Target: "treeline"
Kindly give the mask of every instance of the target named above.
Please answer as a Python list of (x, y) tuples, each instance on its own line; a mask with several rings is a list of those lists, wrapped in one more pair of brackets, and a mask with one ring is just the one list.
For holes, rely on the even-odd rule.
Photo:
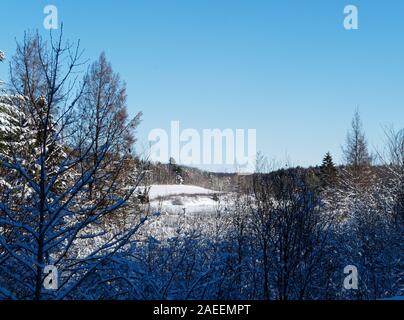
[[(373, 167), (368, 163), (335, 167), (328, 154), (321, 167), (312, 169), (296, 168), (272, 171), (263, 164), (260, 172), (248, 177), (241, 177), (238, 191), (226, 199), (222, 199), (215, 215), (210, 216), (209, 231), (203, 230), (204, 221), (183, 232), (179, 224), (177, 235), (164, 242), (149, 237), (147, 246), (133, 250), (140, 259), (142, 270), (154, 270), (146, 273), (148, 281), (147, 299), (268, 299), (275, 300), (348, 299), (371, 300), (404, 295), (404, 246), (403, 165), (392, 160), (389, 165)], [(351, 290), (344, 286), (346, 266), (354, 266), (358, 272), (358, 288)]]
[[(177, 236), (160, 242), (153, 238), (136, 254), (147, 257), (142, 263), (143, 270), (154, 270), (149, 274), (151, 283), (147, 298), (166, 299), (267, 299), (280, 300), (349, 299), (372, 300), (404, 295), (404, 131), (387, 131), (386, 136), (385, 151), (370, 155), (358, 110), (354, 116), (343, 150), (345, 164), (336, 166), (330, 153), (326, 153), (320, 166), (308, 168), (290, 168), (274, 170), (264, 158), (259, 159), (256, 173), (249, 176), (234, 176), (230, 179), (234, 192), (226, 199), (220, 199), (221, 205), (211, 217), (210, 232), (204, 232), (201, 224), (196, 223), (194, 227), (182, 233), (179, 225)], [(344, 281), (347, 276), (344, 271), (347, 266), (353, 266), (358, 272), (358, 287), (354, 289), (345, 288)]]
[(235, 191), (235, 184), (238, 179), (236, 174), (232, 173), (222, 173), (210, 172), (195, 168), (176, 164), (175, 160), (171, 158), (168, 164), (152, 162), (148, 162), (145, 168), (148, 171), (144, 181), (146, 185), (159, 184), (179, 184), (194, 185), (218, 191)]

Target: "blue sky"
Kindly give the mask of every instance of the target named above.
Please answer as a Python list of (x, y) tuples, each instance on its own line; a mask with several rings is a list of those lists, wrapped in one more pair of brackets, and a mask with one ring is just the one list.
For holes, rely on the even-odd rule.
[[(88, 59), (96, 59), (101, 51), (105, 51), (114, 68), (127, 83), (130, 114), (142, 110), (144, 115), (139, 134), (140, 143), (146, 145), (147, 133), (154, 128), (169, 128), (171, 120), (179, 120), (182, 128), (222, 128), (257, 128), (257, 148), (269, 157), (284, 161), (287, 156), (293, 164), (306, 166), (320, 163), (325, 152), (331, 151), (337, 163), (341, 162), (341, 150), (355, 107), (359, 107), (371, 147), (380, 146), (383, 138), (383, 125), (404, 128), (404, 1), (314, 0), (305, 1), (295, 0), (189, 0), (41, 1), (9, 0), (2, 1), (0, 13), (0, 48), (10, 56), (15, 50), (15, 39), (21, 39), (25, 29), (38, 29), (43, 32), (43, 7), (48, 4), (56, 5), (68, 39), (80, 39)], [(343, 28), (344, 6), (350, 4), (358, 5), (359, 13), (359, 30), (348, 31)], [(0, 65), (0, 78), (6, 78), (7, 64)]]

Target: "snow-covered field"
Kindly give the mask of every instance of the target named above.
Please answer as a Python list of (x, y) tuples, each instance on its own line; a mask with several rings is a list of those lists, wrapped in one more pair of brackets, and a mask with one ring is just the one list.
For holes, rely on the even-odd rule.
[(209, 228), (209, 221), (212, 217), (220, 208), (220, 200), (225, 194), (220, 192), (192, 185), (151, 185), (149, 193), (151, 212), (158, 213), (159, 215), (150, 219), (147, 224), (147, 230), (151, 231), (151, 235), (159, 239), (173, 237), (179, 229), (198, 228), (203, 227), (207, 232)]
[(151, 207), (153, 211), (157, 211), (163, 214), (204, 214), (214, 212), (217, 208), (218, 202), (214, 195), (219, 195), (220, 193), (213, 190), (191, 185), (154, 185), (150, 187), (149, 196), (151, 203)]
[(152, 185), (150, 188), (149, 195), (150, 199), (155, 199), (161, 197), (184, 195), (211, 195), (218, 192), (212, 190), (203, 188), (198, 186), (188, 185)]

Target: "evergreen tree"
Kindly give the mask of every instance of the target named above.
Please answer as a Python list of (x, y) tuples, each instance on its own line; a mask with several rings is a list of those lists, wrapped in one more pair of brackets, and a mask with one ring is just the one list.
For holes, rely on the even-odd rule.
[[(39, 176), (38, 167), (34, 159), (39, 155), (40, 142), (43, 138), (44, 132), (41, 120), (45, 117), (46, 109), (46, 100), (44, 96), (40, 96), (33, 104), (35, 105), (30, 107), (29, 97), (23, 96), (17, 93), (12, 95), (6, 94), (0, 96), (0, 154), (9, 158), (12, 156), (21, 161), (29, 168), (29, 173), (33, 176)], [(49, 138), (47, 155), (51, 162), (56, 163), (64, 156), (62, 148), (54, 139)], [(47, 126), (47, 131), (50, 133), (48, 137), (52, 137), (58, 133), (51, 113)], [(19, 180), (18, 175), (11, 177), (4, 177), (9, 180), (11, 179), (15, 181)], [(5, 60), (5, 55), (0, 50), (0, 61)], [(59, 168), (54, 167), (53, 173)], [(48, 173), (52, 176), (52, 171)], [(15, 185), (13, 183), (7, 185)]]
[(323, 160), (321, 167), (320, 166), (321, 179), (323, 186), (329, 186), (335, 183), (337, 175), (337, 170), (333, 161), (333, 159), (330, 153), (331, 152), (327, 152)]
[[(4, 156), (10, 158), (12, 153), (14, 155), (20, 154), (22, 149), (29, 143), (28, 132), (29, 132), (27, 119), (25, 115), (22, 111), (25, 101), (24, 97), (17, 95), (11, 95), (7, 94), (3, 91), (0, 96), (0, 156)], [(0, 188), (6, 186), (10, 189), (14, 184), (9, 179), (16, 180), (11, 177), (6, 177), (0, 168), (1, 179), (0, 177)], [(5, 54), (0, 50), (0, 62), (5, 61)], [(2, 84), (2, 80), (0, 80), (0, 85)]]
[(6, 95), (2, 95), (4, 96), (0, 96), (0, 153), (6, 154), (10, 154), (11, 149), (18, 149), (18, 146), (21, 146), (23, 142), (21, 139), (24, 129), (26, 129), (27, 125), (24, 113), (19, 110), (19, 105), (24, 103), (24, 99), (22, 97), (18, 97)]
[(178, 165), (177, 165), (175, 160), (172, 156), (171, 158), (170, 156), (169, 163), (170, 170), (174, 176), (175, 183), (178, 184), (183, 184), (184, 182), (183, 176), (183, 172), (182, 168)]

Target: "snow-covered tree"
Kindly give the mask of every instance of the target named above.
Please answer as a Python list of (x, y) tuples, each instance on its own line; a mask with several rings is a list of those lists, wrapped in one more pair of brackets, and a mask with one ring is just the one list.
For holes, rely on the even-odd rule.
[[(61, 31), (59, 37), (48, 45), (37, 35), (26, 35), (23, 43), (19, 44), (11, 65), (11, 81), (16, 95), (24, 96), (24, 111), (30, 115), (35, 134), (34, 151), (28, 155), (23, 153), (0, 154), (0, 163), (6, 177), (15, 177), (30, 187), (31, 192), (22, 198), (14, 192), (2, 191), (0, 205), (0, 297), (5, 298), (34, 299), (46, 299), (87, 298), (92, 290), (113, 282), (113, 278), (123, 275), (112, 274), (108, 283), (101, 275), (106, 270), (102, 268), (113, 260), (114, 255), (125, 249), (144, 220), (134, 213), (130, 225), (104, 227), (103, 221), (120, 208), (125, 206), (142, 178), (142, 172), (137, 170), (137, 178), (129, 188), (121, 190), (117, 179), (107, 173), (101, 176), (95, 174), (108, 161), (114, 144), (110, 137), (104, 140), (95, 159), (92, 152), (94, 141), (72, 139), (70, 128), (74, 122), (74, 111), (87, 83), (77, 84), (74, 76), (80, 65), (81, 51), (70, 43), (63, 44)], [(59, 280), (55, 290), (44, 289), (45, 271), (50, 264), (58, 269)], [(89, 200), (88, 190), (97, 178), (108, 181), (96, 199)], [(121, 162), (124, 158), (116, 157), (113, 161)]]
[[(0, 93), (0, 154), (9, 158), (13, 155), (16, 156), (24, 150), (27, 150), (27, 146), (33, 141), (33, 133), (29, 127), (29, 120), (24, 111), (25, 98), (19, 95), (10, 95), (4, 91)], [(6, 177), (3, 175), (0, 176), (0, 188), (6, 186), (10, 187), (10, 177)], [(0, 57), (0, 61), (5, 60), (5, 55), (1, 52)]]

